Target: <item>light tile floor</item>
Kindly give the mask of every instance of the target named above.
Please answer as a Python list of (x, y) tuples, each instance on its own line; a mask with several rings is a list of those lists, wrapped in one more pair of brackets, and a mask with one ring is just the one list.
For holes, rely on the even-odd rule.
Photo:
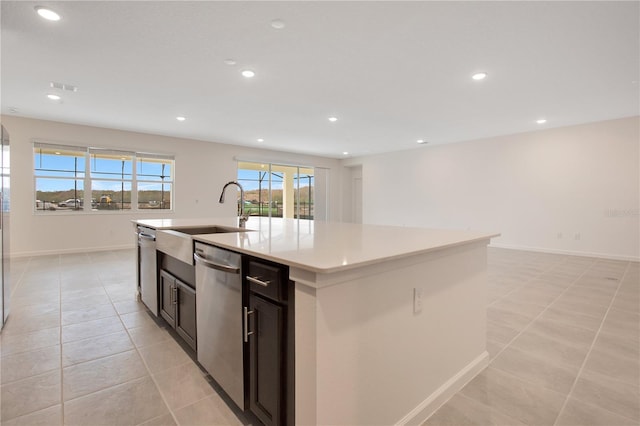
[[(135, 250), (37, 257), (12, 261), (13, 294), (10, 320), (2, 332), (0, 342), (0, 422), (4, 425), (219, 425), (241, 424), (190, 358), (164, 328), (158, 326), (135, 298)], [(489, 367), (453, 397), (424, 424), (428, 425), (639, 425), (640, 269), (638, 263), (497, 249), (489, 249), (488, 348), (492, 359)]]
[(491, 359), (490, 366), (474, 379), (430, 417), (424, 425), (541, 425), (608, 426), (640, 424), (640, 263), (537, 253), (491, 248), (489, 252), (489, 284), (487, 318), (487, 344)]
[(237, 425), (242, 424), (214, 389), (194, 362), (165, 329), (154, 322), (135, 296), (136, 270), (134, 249), (82, 254), (48, 256), (11, 260), (12, 280), (15, 288), (11, 301), (10, 316), (0, 338), (0, 422), (3, 426), (18, 425), (63, 425)]

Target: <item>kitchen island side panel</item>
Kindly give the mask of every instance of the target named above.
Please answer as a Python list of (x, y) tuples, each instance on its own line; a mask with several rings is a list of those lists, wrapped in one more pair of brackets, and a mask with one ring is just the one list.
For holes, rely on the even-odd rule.
[[(296, 310), (305, 308), (306, 312), (296, 316), (296, 339), (304, 334), (308, 347), (296, 341), (296, 424), (386, 425), (415, 420), (426, 416), (469, 379), (469, 369), (475, 375), (487, 364), (486, 341), (486, 243), (476, 243), (424, 255), (424, 261), (397, 269), (390, 261), (388, 271), (304, 293), (302, 298), (296, 293)], [(422, 310), (414, 313), (414, 287), (422, 291)], [(310, 407), (310, 401), (315, 401), (315, 407)]]
[(295, 283), (295, 322), (294, 326), (295, 332), (295, 425), (318, 425), (317, 419), (316, 398), (317, 373), (316, 322), (316, 312), (317, 308), (316, 289), (300, 283)]

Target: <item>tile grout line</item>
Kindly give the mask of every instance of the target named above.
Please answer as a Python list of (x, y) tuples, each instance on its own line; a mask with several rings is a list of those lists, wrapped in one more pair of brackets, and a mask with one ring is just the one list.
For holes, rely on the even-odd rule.
[[(41, 408), (22, 414), (18, 417), (26, 416), (48, 409), (57, 405), (61, 406), (60, 418), (58, 419), (61, 425), (64, 421), (64, 373), (62, 345), (63, 345), (62, 331), (63, 326), (62, 321), (63, 312), (62, 305), (63, 298), (62, 277), (62, 272), (65, 265), (63, 265), (61, 255), (57, 254), (54, 262), (46, 266), (46, 270), (50, 271), (55, 268), (54, 273), (49, 275), (54, 280), (47, 280), (48, 283), (54, 281), (58, 292), (57, 297), (57, 307), (59, 311), (57, 316), (59, 329), (58, 336), (59, 342), (48, 347), (58, 347), (60, 349), (57, 368), (61, 371), (57, 374), (60, 380), (60, 396), (57, 402), (50, 406)], [(35, 377), (49, 374), (56, 369), (55, 368), (17, 380), (10, 382), (15, 383)], [(31, 256), (25, 266), (21, 276), (22, 278), (26, 274), (34, 262)], [(20, 351), (10, 355), (16, 355), (25, 352), (29, 352), (35, 350), (41, 350), (47, 347), (31, 349), (24, 351)], [(42, 329), (25, 332), (28, 334), (42, 330)], [(25, 281), (21, 278), (21, 284)], [(18, 336), (26, 333), (19, 333)], [(27, 304), (27, 307), (33, 305)]]
[[(88, 393), (69, 400), (72, 401), (107, 389), (134, 381), (140, 378), (135, 378), (124, 382), (98, 389)], [(126, 331), (126, 328), (122, 322), (110, 296), (106, 290), (103, 282), (99, 275), (97, 275), (100, 285), (100, 286), (107, 296), (110, 305), (116, 313), (116, 315)], [(123, 353), (128, 351), (123, 351), (96, 358), (73, 364), (66, 367), (70, 367), (106, 358)], [(103, 334), (96, 336), (92, 336), (72, 341), (67, 343), (75, 343), (94, 338), (98, 338), (118, 333), (120, 332), (114, 332), (112, 333)], [(80, 324), (95, 320), (105, 319), (103, 318), (95, 319), (86, 321), (82, 321), (76, 324)], [(91, 265), (95, 263), (91, 257), (88, 257), (88, 261)], [(83, 291), (87, 289), (79, 289)], [(127, 332), (127, 337), (130, 338)], [(68, 324), (71, 325), (76, 325), (74, 324)], [(134, 347), (133, 342), (131, 342)], [(64, 417), (63, 422), (64, 424)]]
[[(596, 262), (592, 262), (576, 279), (572, 281), (570, 285), (552, 301), (548, 303), (546, 307), (535, 317), (513, 338), (491, 359), (487, 367), (491, 367), (493, 363), (499, 356), (503, 352), (522, 334), (542, 315), (546, 312), (549, 307), (554, 303), (583, 276), (587, 273), (587, 272)], [(561, 393), (542, 385), (517, 376), (510, 372), (498, 369), (501, 372), (513, 377), (526, 383), (529, 383), (560, 394)], [(503, 415), (506, 415), (510, 417), (509, 413), (506, 413), (496, 408), (488, 406), (490, 408)], [(486, 406), (487, 405), (470, 397), (466, 397), (473, 400)], [(562, 407), (556, 418), (556, 421), (562, 411)]]
[(60, 256), (59, 257), (58, 284), (59, 292), (59, 336), (60, 368), (60, 400), (61, 410), (60, 417), (61, 425), (64, 425), (65, 421), (64, 387), (63, 355), (63, 343), (62, 306), (62, 282), (61, 284), (62, 262)]
[[(506, 293), (492, 301), (492, 302), (486, 305), (486, 308), (488, 308), (510, 295), (517, 290), (523, 287), (537, 279), (547, 282), (551, 284), (556, 284), (549, 281), (539, 278), (543, 275), (552, 271), (555, 267), (566, 263), (567, 258), (563, 258), (563, 262), (559, 262), (553, 265), (546, 269), (542, 272), (538, 273), (527, 280), (521, 285), (517, 287), (512, 289)], [(588, 266), (590, 267), (595, 262), (593, 262)], [(518, 265), (522, 266), (522, 262)], [(576, 281), (580, 276), (584, 274), (579, 275)]]
[[(514, 417), (507, 413), (505, 413), (498, 409), (494, 407), (483, 402), (473, 398), (458, 391), (454, 396), (458, 396), (466, 399), (487, 408), (489, 412), (495, 412), (518, 422), (524, 426), (524, 422)], [(494, 426), (510, 426), (508, 425), (491, 425)], [(514, 377), (518, 378), (515, 375)]]
[[(565, 398), (564, 402), (553, 424), (553, 426), (557, 425), (558, 420), (564, 411), (583, 371), (599, 335), (610, 311), (624, 279), (627, 274), (631, 264), (628, 261), (625, 270), (625, 271), (619, 280), (619, 283), (600, 324), (600, 326), (596, 332), (590, 346), (571, 387)], [(613, 413), (620, 416), (625, 417), (618, 413)]]
[[(632, 272), (632, 265), (629, 263), (627, 263), (625, 270), (619, 282), (615, 291), (611, 297), (612, 297), (607, 310), (604, 317), (600, 322), (600, 326), (595, 335), (594, 339), (587, 355), (588, 356), (594, 346), (596, 340), (601, 334), (600, 332), (603, 327), (605, 319), (611, 310), (618, 309), (613, 306), (613, 303), (619, 295), (624, 294), (620, 292), (625, 278), (629, 276)], [(60, 286), (58, 298), (58, 302), (60, 306), (60, 318), (62, 317), (62, 313), (61, 304), (63, 299), (61, 283), (62, 279), (62, 267), (59, 272), (60, 278), (59, 286)], [(559, 413), (561, 414), (565, 407), (569, 398), (570, 398), (576, 383), (582, 371), (582, 368), (577, 376), (574, 382), (574, 385), (567, 395), (565, 402)], [(587, 272), (593, 268), (597, 269), (598, 261), (596, 261), (584, 268), (586, 270), (575, 280), (577, 281), (580, 277), (584, 276)], [(560, 294), (562, 295), (571, 288), (576, 288), (574, 281)], [(62, 322), (60, 325), (60, 333), (59, 331), (60, 340), (59, 344), (61, 349), (62, 343)], [(541, 316), (557, 299), (557, 298), (550, 302), (547, 306), (540, 314)], [(111, 305), (114, 306), (116, 302), (114, 302), (111, 296), (107, 293), (108, 298)], [(550, 267), (551, 268), (548, 272), (550, 272), (554, 268), (565, 263), (560, 262)], [(130, 331), (125, 325), (125, 330), (127, 333), (130, 340), (132, 341)], [(148, 373), (150, 373), (148, 366), (142, 357), (141, 358)], [(118, 315), (120, 322), (124, 323), (120, 313), (116, 311), (116, 315)], [(140, 356), (140, 354), (138, 346), (134, 344), (133, 347), (137, 352)], [(129, 383), (134, 380), (139, 380), (140, 378), (136, 378), (123, 383)], [(166, 401), (164, 401), (173, 417), (173, 411), (167, 406)], [(100, 283), (104, 289), (104, 283), (100, 277)], [(513, 338), (506, 346), (507, 347), (513, 343)], [(603, 408), (594, 405), (585, 403), (585, 404), (599, 408)], [(159, 390), (158, 384), (154, 381), (155, 387)], [(623, 417), (627, 417), (618, 413), (612, 412)], [(583, 363), (583, 368), (584, 366), (587, 358), (586, 357)], [(523, 265), (526, 265), (525, 261), (520, 263)], [(532, 324), (528, 324), (526, 328), (530, 328), (528, 327)], [(544, 274), (545, 272), (541, 272), (538, 274)], [(528, 281), (528, 282), (533, 280), (535, 277)], [(62, 358), (62, 349), (60, 352)], [(151, 420), (154, 418), (145, 420), (147, 421)], [(472, 399), (471, 398), (464, 396), (468, 399)], [(64, 407), (64, 402), (61, 406)], [(161, 416), (159, 416), (153, 417), (157, 418)], [(61, 365), (61, 371), (63, 370)], [(206, 400), (206, 397), (202, 398)], [(536, 317), (532, 322), (535, 321)], [(123, 313), (122, 315), (127, 315)], [(152, 377), (154, 375), (150, 374)], [(162, 393), (160, 392), (160, 393), (162, 397)], [(35, 411), (40, 411), (39, 409)], [(174, 415), (174, 420), (176, 420)], [(473, 400), (477, 402), (479, 401)], [(556, 420), (557, 423), (557, 417)]]
[[(19, 278), (16, 281), (16, 285), (14, 289), (13, 285), (10, 291), (10, 301), (14, 296), (14, 294), (21, 285), (22, 285), (23, 281), (23, 277), (25, 273), (29, 268), (29, 266), (32, 261), (32, 257), (29, 257), (27, 263), (21, 273)], [(14, 282), (13, 281), (10, 275), (10, 283)]]
[[(30, 264), (32, 260), (32, 257), (29, 257), (25, 266), (20, 276), (16, 281), (15, 287), (11, 286), (10, 291), (9, 300), (13, 299), (15, 293), (22, 283), (23, 282), (22, 278), (26, 270), (28, 270)], [(1, 373), (2, 359), (3, 358), (2, 353), (2, 347), (0, 342), (0, 407), (2, 406), (1, 401), (2, 388), (9, 383), (2, 383), (1, 377), (2, 377)], [(0, 335), (0, 341), (6, 334), (6, 330), (4, 334)], [(0, 412), (0, 425), (2, 422), (2, 416)], [(11, 277), (10, 279), (10, 285), (11, 283)], [(14, 381), (13, 384), (18, 381)], [(29, 414), (28, 412), (24, 415)]]
[[(146, 361), (142, 355), (138, 347), (133, 340), (130, 333), (128, 328), (122, 319), (120, 314), (117, 310), (115, 306), (114, 302), (110, 294), (106, 290), (104, 283), (100, 276), (99, 279), (109, 299), (113, 306), (113, 308), (116, 312), (118, 318), (122, 324), (128, 337), (132, 344), (138, 356), (142, 362), (145, 368), (147, 373), (152, 381), (157, 391), (168, 410), (176, 424), (176, 425), (180, 425), (175, 414), (169, 405), (164, 395), (161, 391), (157, 381), (150, 369)], [(144, 420), (143, 423), (159, 416)]]
[[(66, 424), (65, 423), (65, 414), (64, 409), (65, 405), (64, 394), (64, 369), (62, 360), (63, 356), (63, 347), (62, 331), (63, 327), (62, 322), (62, 284), (60, 279), (60, 349), (61, 359), (60, 363), (61, 379), (61, 387), (62, 425)], [(100, 389), (85, 395), (84, 395), (68, 400), (72, 401), (102, 390), (109, 388), (110, 387), (105, 387), (107, 388)], [(101, 279), (98, 274), (98, 279), (100, 280), (101, 286), (109, 298), (110, 303), (112, 303), (111, 299), (106, 291), (103, 284)], [(101, 337), (99, 336), (92, 336), (85, 339), (79, 339), (74, 342), (79, 342), (85, 340), (95, 337)], [(88, 264), (94, 264), (95, 262), (88, 256)], [(83, 363), (77, 363), (72, 365), (78, 365)], [(61, 272), (62, 268), (62, 264), (61, 263), (60, 271)], [(89, 360), (84, 362), (95, 361), (93, 360)], [(96, 359), (101, 359), (105, 357), (96, 358)], [(84, 288), (80, 290), (87, 290)], [(79, 324), (83, 322), (77, 323)]]
[[(103, 290), (106, 294), (113, 309), (116, 314), (115, 315), (123, 326), (124, 331), (132, 345), (133, 349), (130, 349), (112, 354), (100, 357), (74, 364), (72, 365), (79, 365), (84, 363), (106, 358), (116, 355), (135, 350), (145, 367), (146, 372), (151, 376), (150, 371), (134, 342), (132, 340), (127, 327), (121, 317), (121, 315), (125, 315), (130, 313), (120, 314), (114, 305), (119, 301), (114, 301), (112, 297), (106, 289), (105, 284), (100, 276), (97, 277)], [(76, 399), (85, 397), (94, 393), (100, 392), (114, 387), (119, 386), (139, 380), (145, 376), (140, 376), (127, 381), (95, 390), (87, 394), (79, 396), (70, 400), (71, 401)], [(109, 333), (77, 340), (69, 343), (81, 342), (85, 340), (107, 336), (120, 333), (118, 330), (117, 332)], [(104, 318), (110, 318), (109, 316)], [(147, 421), (152, 419), (147, 419)]]
[[(176, 424), (176, 425), (180, 425), (174, 412), (171, 408), (166, 398), (161, 390), (159, 385), (154, 375), (151, 371), (146, 361), (140, 352), (138, 347), (132, 342), (136, 352), (140, 358), (145, 368), (157, 391), (172, 417)], [(131, 337), (127, 328), (127, 333), (131, 341)], [(154, 419), (153, 418), (145, 420), (145, 422), (149, 420)]]
[[(512, 417), (507, 413), (501, 411), (482, 402), (461, 393), (462, 389), (470, 382), (469, 380), (462, 388), (443, 403), (434, 411), (431, 415), (435, 414), (438, 410), (448, 403), (454, 396), (459, 395), (464, 397), (481, 405), (497, 412), (510, 418)], [(553, 265), (543, 271), (532, 277), (528, 280), (521, 286), (515, 288), (504, 295), (500, 297), (490, 304), (486, 305), (485, 310), (492, 304), (501, 299), (507, 295), (518, 289), (523, 287), (541, 275), (546, 273), (552, 270), (556, 266), (565, 262), (563, 261)], [(490, 367), (494, 360), (517, 338), (519, 334), (518, 334), (497, 353), (495, 357), (492, 358), (486, 368)], [(520, 380), (530, 383), (528, 380), (522, 379), (508, 372), (504, 372)], [(526, 266), (526, 263), (519, 261), (517, 266)], [(552, 302), (547, 305), (549, 305), (554, 302)], [(531, 322), (535, 321), (535, 318)], [(544, 312), (544, 310), (540, 313)]]
[(552, 305), (574, 285), (579, 279), (583, 277), (592, 266), (597, 262), (593, 262), (578, 276), (554, 299), (546, 305), (542, 311), (528, 322), (523, 329), (518, 332), (491, 360), (489, 365), (491, 365), (496, 358), (503, 352), (519, 337), (527, 330), (531, 327), (531, 325), (543, 315), (549, 308)]

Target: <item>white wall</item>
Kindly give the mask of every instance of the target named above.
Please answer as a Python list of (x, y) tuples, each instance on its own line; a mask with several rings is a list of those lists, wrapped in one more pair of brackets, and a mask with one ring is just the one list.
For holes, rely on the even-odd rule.
[(342, 221), (350, 223), (362, 223), (362, 165), (346, 165), (342, 172), (342, 179), (341, 183), (342, 187), (343, 206), (342, 211)]
[[(446, 145), (424, 146), (413, 150), (342, 160), (345, 166), (363, 165), (363, 223), (499, 231), (503, 236), (493, 241), (495, 245), (639, 259), (639, 215), (639, 160), (640, 117), (623, 119)], [(193, 217), (234, 216), (233, 203), (217, 204), (221, 185), (236, 177), (236, 156), (244, 159), (297, 163), (329, 168), (329, 220), (351, 220), (351, 190), (346, 187), (348, 173), (341, 173), (338, 160), (205, 142), (8, 116), (2, 116), (2, 122), (11, 135), (12, 202), (11, 247), (13, 256), (131, 246), (135, 243), (129, 219), (169, 216), (174, 218)], [(32, 143), (34, 139), (62, 143), (122, 148), (132, 150), (171, 153), (176, 155), (176, 187), (175, 212), (120, 213), (35, 215), (33, 209)]]
[(639, 163), (640, 116), (446, 145), (425, 146), (402, 152), (343, 160), (345, 165), (363, 164), (363, 223), (480, 230), (501, 232), (502, 236), (493, 241), (494, 245), (580, 254), (594, 254), (620, 258), (639, 259), (639, 203), (640, 183)]
[[(234, 157), (258, 161), (276, 161), (281, 163), (300, 164), (328, 168), (329, 181), (328, 188), (329, 197), (328, 220), (339, 217), (339, 197), (333, 202), (332, 194), (339, 194), (340, 178), (339, 160), (199, 141), (47, 121), (21, 118), (13, 116), (2, 116), (2, 123), (11, 135), (11, 249), (12, 256), (81, 251), (134, 246), (135, 240), (130, 220), (166, 217), (177, 218), (235, 216), (235, 203), (218, 204), (218, 200), (223, 184), (237, 178), (237, 165)], [(35, 214), (33, 205), (34, 195), (33, 168), (33, 140), (89, 146), (121, 148), (126, 150), (175, 154), (176, 162), (174, 212), (147, 211), (139, 213), (105, 212), (89, 214), (71, 213)]]

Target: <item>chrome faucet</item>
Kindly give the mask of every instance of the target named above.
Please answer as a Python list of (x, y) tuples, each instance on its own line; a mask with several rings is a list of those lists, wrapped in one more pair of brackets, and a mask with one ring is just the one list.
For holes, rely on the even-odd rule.
[(244, 202), (245, 204), (244, 195), (244, 190), (242, 186), (238, 182), (234, 181), (230, 181), (223, 186), (222, 192), (219, 199), (219, 203), (224, 203), (225, 191), (228, 186), (232, 184), (237, 186), (240, 190), (240, 204), (239, 227), (244, 229), (249, 216), (245, 214), (244, 209)]

